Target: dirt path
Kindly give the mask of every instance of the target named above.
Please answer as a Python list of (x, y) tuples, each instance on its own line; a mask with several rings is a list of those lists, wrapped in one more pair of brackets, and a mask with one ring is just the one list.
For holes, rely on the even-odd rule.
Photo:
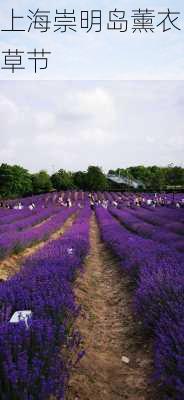
[[(90, 238), (91, 250), (86, 262), (84, 274), (77, 279), (75, 289), (77, 300), (82, 307), (81, 316), (78, 317), (77, 325), (83, 337), (83, 344), (86, 351), (86, 354), (72, 374), (69, 384), (69, 388), (67, 400), (117, 400), (121, 399), (138, 400), (153, 400), (153, 395), (149, 383), (149, 379), (152, 372), (152, 360), (149, 342), (145, 342), (132, 315), (131, 308), (132, 297), (130, 287), (130, 283), (125, 275), (120, 273), (117, 260), (113, 257), (111, 253), (101, 241), (95, 217), (93, 216), (91, 222), (91, 229)], [(128, 357), (130, 361), (128, 364), (122, 361), (122, 356)]]
[(0, 262), (0, 279), (5, 280), (7, 279), (18, 271), (24, 259), (34, 253), (42, 247), (49, 241), (52, 240), (56, 240), (60, 235), (64, 234), (65, 231), (70, 228), (72, 224), (76, 217), (76, 214), (72, 214), (72, 216), (70, 216), (59, 230), (50, 236), (50, 237), (47, 241), (43, 241), (31, 247), (26, 248), (25, 250), (17, 255), (12, 255), (4, 260)]

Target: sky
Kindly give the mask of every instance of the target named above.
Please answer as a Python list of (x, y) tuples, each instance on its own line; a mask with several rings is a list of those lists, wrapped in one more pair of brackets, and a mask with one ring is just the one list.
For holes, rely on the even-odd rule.
[[(184, 90), (184, 4), (182, 0), (151, 0), (148, 5), (147, 0), (110, 0), (68, 0), (64, 3), (58, 0), (32, 0), (1, 0), (0, 17), (0, 163), (21, 164), (33, 172), (43, 168), (52, 173), (61, 167), (70, 170), (84, 170), (91, 164), (101, 165), (106, 172), (111, 168), (124, 167), (140, 164), (148, 165), (152, 164), (165, 165), (172, 163), (184, 166), (183, 161), (184, 144), (183, 125)], [(79, 28), (77, 32), (69, 31), (65, 34), (54, 33), (52, 29), (45, 33), (32, 29), (28, 32), (5, 32), (1, 30), (10, 28), (12, 7), (16, 16), (23, 16), (23, 19), (15, 20), (16, 27), (28, 30), (30, 10), (50, 11), (50, 18), (53, 23), (57, 9), (60, 13), (65, 7), (69, 13), (74, 9), (77, 25), (81, 10), (102, 10), (102, 33), (96, 33), (92, 30), (89, 34)], [(159, 22), (158, 13), (168, 10), (181, 13), (175, 24), (182, 30), (172, 29), (164, 34), (159, 27), (153, 32), (132, 33), (132, 9), (154, 9), (155, 25)], [(122, 33), (105, 29), (108, 19), (108, 13), (116, 8), (125, 11), (128, 22), (128, 32)], [(4, 56), (1, 52), (9, 49), (25, 51), (22, 59), (25, 69), (14, 72), (3, 70)], [(33, 63), (27, 60), (26, 53), (34, 49), (51, 51), (48, 61), (48, 68), (34, 74)]]
[[(46, 51), (51, 51), (48, 62), (48, 68), (39, 72), (38, 74), (34, 74), (32, 61), (27, 62), (27, 55), (23, 56), (26, 70), (16, 71), (15, 75), (9, 71), (1, 69), (4, 62), (4, 56), (0, 57), (0, 79), (5, 79), (56, 80), (79, 80), (83, 79), (90, 80), (132, 80), (144, 79), (151, 80), (178, 80), (184, 79), (184, 2), (180, 0), (148, 0), (115, 0), (77, 0), (68, 0), (64, 2), (57, 0), (39, 0), (39, 5), (36, 0), (1, 0), (0, 19), (0, 53), (9, 49), (14, 50), (31, 51), (35, 48), (40, 51), (43, 47)], [(81, 10), (102, 9), (102, 26), (106, 27), (109, 11), (115, 9), (124, 10), (129, 23), (128, 32), (124, 33), (102, 29), (101, 33), (91, 32), (87, 34), (84, 30), (78, 29), (77, 33), (69, 31), (65, 34), (53, 33), (53, 29), (45, 33), (32, 29), (28, 32), (2, 32), (1, 29), (10, 29), (11, 21), (11, 9), (14, 8), (14, 16), (24, 16), (24, 19), (15, 21), (15, 26), (28, 29), (30, 21), (27, 16), (30, 15), (29, 9), (35, 12), (39, 6), (40, 10), (49, 11), (52, 24), (55, 17), (55, 10), (62, 11), (66, 8), (70, 13), (74, 8), (77, 25)], [(156, 12), (155, 26), (160, 20), (157, 12), (166, 11), (169, 7), (172, 12), (181, 12), (177, 24), (181, 31), (174, 29), (164, 33), (158, 28), (153, 32), (132, 33), (132, 10), (139, 8), (144, 9), (148, 7)]]
[(106, 171), (120, 167), (125, 167), (133, 165), (167, 165), (171, 163), (184, 166), (183, 160), (184, 148), (184, 119), (183, 115), (184, 101), (184, 81), (178, 81), (24, 81), (0, 81), (0, 163), (19, 164), (33, 172), (44, 169), (51, 173), (61, 168), (74, 171), (79, 170), (86, 170), (89, 165), (99, 165)]

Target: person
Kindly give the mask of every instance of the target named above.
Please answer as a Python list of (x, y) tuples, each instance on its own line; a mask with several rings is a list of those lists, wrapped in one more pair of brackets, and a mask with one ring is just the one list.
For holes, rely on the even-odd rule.
[(93, 200), (91, 198), (90, 202), (90, 206), (91, 210), (94, 210), (95, 208), (95, 204)]
[(35, 208), (35, 204), (33, 202), (28, 206), (29, 210), (33, 210)]
[(58, 199), (59, 204), (62, 204), (63, 202), (63, 197), (61, 195)]
[(69, 200), (68, 198), (66, 202), (67, 206), (68, 207), (70, 207), (68, 208), (72, 207), (72, 203), (70, 197)]
[(15, 204), (13, 208), (16, 210), (21, 210), (22, 209), (22, 205), (20, 201), (19, 203)]
[(24, 209), (23, 208), (23, 204), (20, 202), (19, 201), (18, 208), (20, 210)]
[(152, 200), (151, 199), (147, 199), (147, 204), (149, 207), (152, 203)]
[(108, 208), (108, 201), (107, 200), (103, 200), (102, 203), (102, 207), (106, 209)]
[(137, 195), (137, 197), (135, 197), (134, 202), (135, 206), (139, 207), (140, 205), (140, 199)]

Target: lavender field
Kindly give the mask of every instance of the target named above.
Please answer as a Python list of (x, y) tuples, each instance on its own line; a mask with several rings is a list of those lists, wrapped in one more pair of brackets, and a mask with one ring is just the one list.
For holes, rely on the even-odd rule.
[[(93, 193), (68, 191), (59, 193), (55, 192), (28, 198), (4, 201), (0, 208), (0, 400), (37, 400), (56, 399), (83, 400), (94, 399), (118, 400), (122, 398), (132, 400), (184, 400), (184, 198), (184, 194), (164, 194), (99, 192)], [(142, 345), (129, 343), (132, 332), (131, 324), (135, 324)], [(29, 317), (25, 319), (21, 316), (21, 311), (29, 311)], [(123, 301), (128, 296), (127, 310), (123, 311)], [(113, 330), (117, 321), (119, 332), (116, 337)], [(128, 291), (123, 289), (124, 280), (128, 281)], [(12, 318), (16, 312), (20, 312), (17, 322)], [(116, 301), (116, 284), (121, 302)], [(7, 279), (2, 273), (8, 264)], [(121, 331), (123, 331), (124, 344), (121, 343)], [(103, 342), (108, 345), (103, 349)], [(132, 322), (126, 325), (129, 318)], [(134, 333), (133, 341), (137, 340)]]

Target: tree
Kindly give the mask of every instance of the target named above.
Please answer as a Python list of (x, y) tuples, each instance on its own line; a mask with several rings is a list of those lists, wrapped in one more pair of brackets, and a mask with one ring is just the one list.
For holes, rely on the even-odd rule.
[(127, 169), (129, 173), (133, 178), (141, 181), (146, 184), (148, 184), (150, 179), (150, 173), (148, 168), (141, 165), (133, 167), (131, 167), (127, 168)]
[(68, 172), (62, 169), (60, 169), (60, 170), (51, 176), (51, 181), (53, 186), (57, 191), (70, 189), (74, 188), (72, 172)]
[(92, 191), (103, 190), (104, 190), (107, 188), (108, 184), (106, 176), (105, 176), (100, 167), (96, 166), (89, 166), (87, 172), (86, 176), (88, 189)]
[(116, 174), (116, 171), (115, 171), (111, 169), (108, 171), (108, 175), (112, 175)]
[(166, 173), (167, 184), (170, 185), (176, 186), (179, 185), (183, 186), (184, 184), (184, 171), (182, 167), (174, 166), (172, 164), (168, 166)]
[(166, 182), (165, 178), (165, 169), (160, 167), (154, 166), (150, 167), (148, 167), (149, 175), (149, 183), (147, 183), (147, 187), (151, 190), (156, 191), (161, 191), (166, 188), (165, 187)]
[(25, 169), (20, 166), (17, 165), (11, 166), (7, 164), (2, 164), (0, 167), (0, 195), (5, 198), (20, 197), (28, 195), (32, 193), (32, 182), (30, 173)]
[(82, 190), (86, 190), (88, 186), (87, 180), (87, 176), (86, 172), (78, 171), (74, 173), (73, 174), (73, 180), (74, 184), (77, 188)]
[(32, 175), (32, 180), (33, 190), (34, 194), (37, 194), (49, 192), (52, 188), (52, 185), (50, 177), (46, 171), (42, 170), (40, 172)]

